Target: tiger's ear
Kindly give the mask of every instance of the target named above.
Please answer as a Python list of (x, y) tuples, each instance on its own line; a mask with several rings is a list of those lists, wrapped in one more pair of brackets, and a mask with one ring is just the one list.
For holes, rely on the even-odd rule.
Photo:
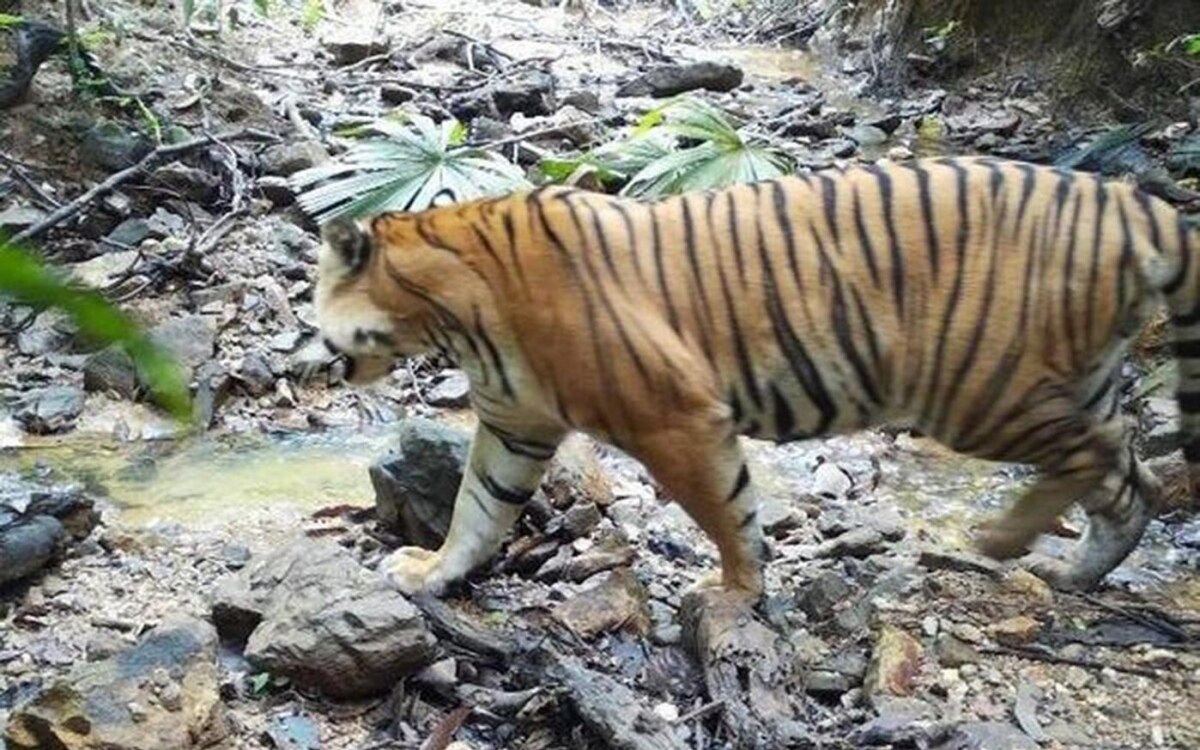
[(321, 228), (321, 238), (326, 248), (344, 267), (348, 273), (357, 273), (366, 266), (372, 251), (372, 244), (369, 236), (356, 222), (348, 218), (340, 217), (331, 220)]

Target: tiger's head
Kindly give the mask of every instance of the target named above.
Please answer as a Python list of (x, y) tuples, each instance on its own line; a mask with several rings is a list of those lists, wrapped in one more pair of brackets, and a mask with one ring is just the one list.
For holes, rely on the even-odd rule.
[(394, 239), (380, 237), (369, 225), (346, 219), (333, 219), (322, 228), (315, 296), (317, 319), (325, 348), (331, 353), (344, 356), (346, 364), (345, 381), (354, 384), (366, 384), (387, 375), (399, 357), (420, 353), (430, 348), (420, 337), (421, 320), (425, 315), (424, 305), (413, 295), (398, 292), (387, 280), (384, 259), (380, 256)]

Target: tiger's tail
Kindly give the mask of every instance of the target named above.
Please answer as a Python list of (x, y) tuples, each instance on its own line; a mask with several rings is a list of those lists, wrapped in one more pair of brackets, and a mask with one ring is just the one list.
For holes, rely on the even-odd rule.
[(1180, 413), (1180, 428), (1192, 502), (1200, 502), (1200, 226), (1177, 214), (1175, 237), (1162, 237), (1160, 250), (1168, 259), (1173, 260), (1174, 271), (1161, 287), (1169, 309), (1172, 350), (1177, 361), (1178, 377), (1176, 396)]

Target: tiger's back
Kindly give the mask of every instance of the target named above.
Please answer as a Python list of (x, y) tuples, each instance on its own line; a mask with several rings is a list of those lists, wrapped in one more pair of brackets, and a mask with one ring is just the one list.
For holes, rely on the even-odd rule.
[[(522, 441), (551, 448), (566, 430), (581, 429), (619, 445), (644, 461), (719, 545), (728, 585), (754, 589), (760, 565), (755, 505), (736, 433), (790, 441), (905, 418), (956, 450), (995, 459), (1033, 463), (1044, 478), (985, 538), (984, 549), (999, 558), (1020, 555), (1071, 501), (1084, 501), (1099, 536), (1085, 540), (1071, 570), (1049, 571), (1065, 585), (1090, 585), (1126, 555), (1146, 524), (1153, 487), (1114, 432), (1116, 374), (1123, 345), (1163, 289), (1186, 340), (1196, 322), (1197, 266), (1190, 261), (1193, 238), (1173, 209), (1126, 186), (1079, 174), (989, 159), (947, 159), (861, 167), (645, 203), (556, 188), (408, 216), (376, 218), (370, 231), (378, 251), (365, 275), (372, 305), (396, 311), (399, 296), (421, 289), (413, 306), (435, 304), (429, 344), (455, 356), (472, 375), (475, 410), (506, 451)], [(1180, 388), (1190, 394), (1190, 375), (1200, 375), (1188, 356)], [(1181, 396), (1187, 421), (1200, 405)], [(1118, 477), (1120, 493), (1101, 489), (1108, 477)]]

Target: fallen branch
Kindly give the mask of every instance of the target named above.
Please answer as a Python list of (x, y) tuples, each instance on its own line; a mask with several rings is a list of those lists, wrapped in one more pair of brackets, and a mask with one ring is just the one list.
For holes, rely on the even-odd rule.
[(267, 132), (253, 129), (245, 129), (227, 133), (201, 137), (179, 143), (160, 146), (143, 157), (135, 164), (113, 174), (78, 197), (49, 214), (45, 219), (11, 237), (12, 243), (18, 243), (38, 236), (77, 214), (92, 202), (111, 191), (121, 184), (140, 174), (161, 159), (177, 156), (202, 146), (226, 140), (277, 140), (276, 136)]
[(1115, 664), (1084, 658), (1067, 657), (1030, 648), (1018, 647), (995, 646), (979, 648), (980, 653), (1009, 656), (1048, 663), (1068, 665), (1097, 670), (1112, 669), (1113, 671), (1160, 679), (1164, 676), (1160, 671), (1148, 668)]

